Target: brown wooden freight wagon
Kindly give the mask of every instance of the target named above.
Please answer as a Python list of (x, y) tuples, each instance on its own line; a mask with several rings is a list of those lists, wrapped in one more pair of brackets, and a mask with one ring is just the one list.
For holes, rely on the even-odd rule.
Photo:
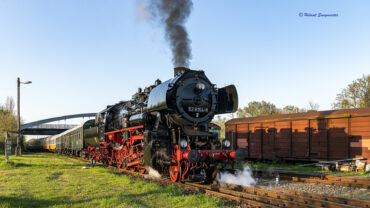
[(370, 163), (370, 108), (359, 108), (357, 109), (350, 109), (326, 111), (276, 115), (256, 117), (232, 119), (226, 122), (226, 138), (230, 139), (233, 149), (241, 148), (245, 150), (249, 159), (273, 159), (278, 158), (286, 160), (314, 161), (325, 160), (335, 160), (364, 157)]

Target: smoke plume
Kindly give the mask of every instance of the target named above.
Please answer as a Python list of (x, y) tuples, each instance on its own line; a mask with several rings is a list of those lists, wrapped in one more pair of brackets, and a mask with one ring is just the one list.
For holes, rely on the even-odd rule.
[[(242, 171), (238, 170), (237, 170), (235, 174), (221, 172), (221, 180), (218, 181), (222, 183), (223, 183), (239, 185), (246, 186), (251, 186), (256, 184), (256, 182), (254, 178), (252, 177), (252, 173), (249, 166), (245, 165), (247, 166), (244, 166)], [(218, 179), (218, 177), (215, 178)]]
[(188, 67), (189, 65), (189, 61), (191, 58), (191, 49), (190, 45), (191, 41), (188, 37), (188, 34), (184, 25), (191, 12), (193, 4), (191, 0), (150, 0), (147, 8), (153, 19), (159, 21), (160, 25), (164, 26), (165, 32), (165, 37), (170, 46), (172, 53), (173, 57), (172, 61), (173, 61), (175, 67), (181, 66)]
[(146, 9), (144, 0), (137, 0), (136, 3), (136, 23), (138, 23), (142, 21), (147, 19), (148, 15), (147, 9)]

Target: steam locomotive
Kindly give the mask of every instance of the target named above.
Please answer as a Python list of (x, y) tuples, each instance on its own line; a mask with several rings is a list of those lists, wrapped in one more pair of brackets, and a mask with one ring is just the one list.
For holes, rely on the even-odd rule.
[[(139, 88), (130, 101), (122, 101), (103, 110), (96, 115), (95, 122), (89, 121), (82, 125), (77, 129), (72, 129), (56, 138), (56, 150), (67, 151), (71, 148), (72, 153), (77, 153), (88, 156), (92, 164), (99, 162), (109, 165), (114, 165), (120, 168), (145, 173), (150, 166), (162, 174), (169, 175), (172, 181), (183, 181), (187, 178), (200, 178), (206, 181), (212, 181), (219, 171), (217, 166), (221, 163), (225, 164), (244, 159), (245, 155), (244, 151), (240, 150), (235, 151), (230, 149), (231, 142), (226, 139), (221, 143), (217, 134), (211, 131), (210, 124), (215, 114), (231, 113), (236, 111), (238, 107), (238, 98), (236, 89), (233, 84), (223, 88), (218, 88), (208, 79), (203, 71), (191, 70), (182, 66), (174, 69), (174, 77), (162, 83), (159, 79), (154, 84), (144, 89)], [(65, 139), (73, 135), (78, 139), (82, 139), (80, 143)], [(76, 149), (73, 144), (80, 145)], [(70, 144), (70, 148), (65, 148)]]

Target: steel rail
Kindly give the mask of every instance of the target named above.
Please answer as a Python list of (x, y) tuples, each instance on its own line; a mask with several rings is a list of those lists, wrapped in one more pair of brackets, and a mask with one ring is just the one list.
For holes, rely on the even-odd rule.
[(301, 182), (316, 183), (334, 185), (346, 186), (348, 187), (363, 188), (370, 189), (370, 180), (368, 179), (362, 179), (350, 177), (333, 176), (329, 175), (324, 175), (306, 174), (287, 172), (279, 172), (280, 179), (287, 180), (289, 180)]
[[(277, 176), (277, 175), (283, 180), (289, 180), (293, 181), (302, 182), (322, 184), (335, 185), (351, 187), (358, 188), (363, 188), (370, 189), (370, 179), (358, 178), (347, 176), (335, 176), (323, 174), (317, 174), (301, 173), (280, 171), (276, 171), (273, 175), (273, 176)], [(261, 175), (263, 176), (266, 172), (268, 176), (272, 174), (270, 172), (262, 171), (258, 171), (256, 172), (259, 176)]]
[[(357, 200), (353, 199), (338, 197), (329, 196), (303, 192), (292, 191), (278, 188), (274, 188), (275, 191), (277, 192), (281, 192), (293, 195), (302, 196), (309, 198), (319, 199), (325, 201), (333, 202), (341, 204), (345, 204), (357, 207), (362, 207), (366, 208), (370, 207), (370, 201)], [(256, 185), (255, 187), (265, 189), (269, 187)]]

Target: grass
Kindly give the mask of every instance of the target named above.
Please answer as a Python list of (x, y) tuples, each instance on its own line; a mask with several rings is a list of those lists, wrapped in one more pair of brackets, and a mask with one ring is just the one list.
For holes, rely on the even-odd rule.
[[(4, 162), (4, 156), (0, 156), (0, 208), (27, 207), (139, 207), (225, 207), (224, 202), (220, 198), (210, 197), (202, 193), (194, 194), (189, 194), (185, 191), (171, 185), (166, 187), (162, 187), (154, 183), (149, 183), (141, 179), (131, 179), (123, 175), (118, 175), (116, 170), (99, 167), (92, 168), (82, 161), (49, 153), (39, 153), (15, 157), (11, 155), (9, 164)], [(88, 168), (83, 169), (84, 165)]]

